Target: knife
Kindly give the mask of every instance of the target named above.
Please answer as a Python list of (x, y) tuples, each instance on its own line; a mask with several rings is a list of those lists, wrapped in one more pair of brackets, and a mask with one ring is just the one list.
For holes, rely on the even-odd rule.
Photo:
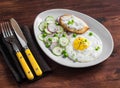
[(25, 53), (34, 71), (37, 76), (41, 76), (42, 75), (42, 71), (37, 62), (35, 59), (35, 58), (31, 52), (27, 44), (27, 41), (21, 30), (21, 29), (18, 24), (14, 18), (11, 18), (10, 21), (16, 35), (20, 43), (25, 50)]

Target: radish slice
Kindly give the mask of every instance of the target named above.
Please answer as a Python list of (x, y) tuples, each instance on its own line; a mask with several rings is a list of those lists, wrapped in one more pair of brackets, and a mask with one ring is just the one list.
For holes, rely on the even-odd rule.
[(60, 17), (57, 17), (56, 21), (59, 23), (59, 21)]
[(55, 42), (58, 42), (58, 37), (53, 37), (52, 40), (53, 44)]
[(51, 50), (56, 46), (59, 44), (57, 42), (53, 42), (50, 47), (50, 51)]
[(57, 28), (55, 24), (49, 24), (48, 26), (48, 30), (51, 32), (56, 32), (57, 30)]

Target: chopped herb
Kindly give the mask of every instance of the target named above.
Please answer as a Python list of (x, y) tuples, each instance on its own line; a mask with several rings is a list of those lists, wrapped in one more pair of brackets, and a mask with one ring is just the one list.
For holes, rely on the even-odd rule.
[(59, 23), (57, 22), (54, 23), (57, 25), (59, 25)]
[(101, 48), (98, 46), (94, 49), (97, 51)]
[(47, 23), (46, 27), (50, 24), (48, 23)]
[(91, 32), (90, 31), (89, 36), (92, 36), (94, 34)]
[(87, 39), (85, 39), (85, 42), (87, 42)]
[(73, 33), (73, 37), (76, 37), (78, 35), (75, 33)]
[(67, 22), (69, 23), (66, 24), (70, 25), (73, 25), (74, 21), (73, 19)]
[(78, 61), (77, 57), (74, 61), (74, 62), (78, 62)]

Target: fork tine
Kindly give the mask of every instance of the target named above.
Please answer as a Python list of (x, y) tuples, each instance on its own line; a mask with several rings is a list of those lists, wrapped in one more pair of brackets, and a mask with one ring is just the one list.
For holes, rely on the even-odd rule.
[(8, 37), (13, 36), (13, 34), (9, 24), (9, 22), (3, 22), (2, 24), (1, 22), (1, 27), (4, 38)]
[(13, 36), (12, 30), (11, 30), (9, 22), (6, 22), (9, 32), (9, 34)]
[(5, 24), (3, 23), (1, 23), (1, 26), (3, 37), (6, 38), (6, 34), (4, 30), (5, 29), (3, 25)]
[(8, 26), (8, 22), (6, 22), (5, 21), (4, 26), (6, 30), (5, 31), (7, 35), (7, 37), (10, 37), (11, 36), (9, 30)]
[(3, 32), (5, 37), (8, 37), (8, 34), (6, 26), (6, 22), (3, 22), (2, 24)]

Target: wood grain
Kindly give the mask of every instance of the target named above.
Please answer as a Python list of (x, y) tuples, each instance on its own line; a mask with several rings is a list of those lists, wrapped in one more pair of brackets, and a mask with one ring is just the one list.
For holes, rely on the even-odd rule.
[(47, 57), (45, 58), (53, 69), (53, 72), (49, 75), (45, 77), (44, 78), (32, 83), (29, 83), (17, 84), (12, 76), (9, 71), (3, 59), (3, 57), (0, 53), (0, 87), (3, 88), (120, 88), (120, 41), (119, 43), (120, 37), (120, 0), (103, 0), (105, 1), (99, 0), (76, 0), (72, 1), (68, 0), (22, 0), (1, 0), (0, 3), (0, 22), (10, 19), (12, 17), (14, 17), (19, 23), (20, 24), (29, 25), (27, 26), (32, 27), (35, 17), (41, 12), (49, 9), (60, 8), (75, 10), (86, 14), (96, 19), (103, 19), (101, 22), (111, 33), (113, 37), (114, 41), (114, 48), (113, 52), (109, 58), (104, 62), (98, 65), (92, 67), (80, 69), (75, 69), (62, 66), (52, 61)]

